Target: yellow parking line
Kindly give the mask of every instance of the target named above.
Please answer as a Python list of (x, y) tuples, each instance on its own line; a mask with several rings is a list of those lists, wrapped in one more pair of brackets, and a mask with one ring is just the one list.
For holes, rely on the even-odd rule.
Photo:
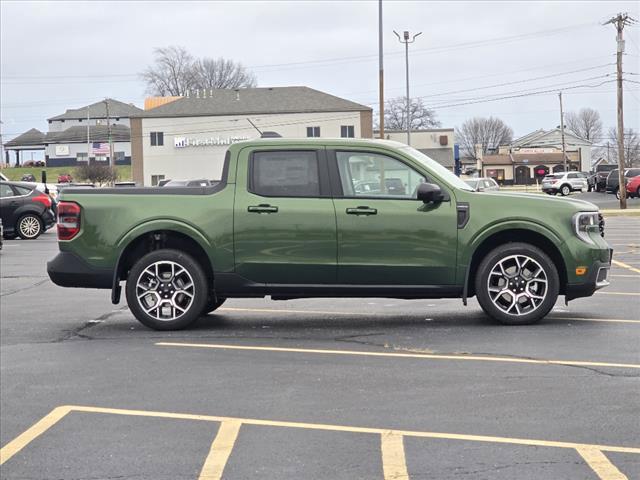
[(618, 470), (602, 452), (603, 451), (593, 448), (577, 448), (578, 452), (586, 462), (598, 476), (602, 480), (628, 480), (628, 477)]
[(189, 343), (158, 342), (154, 345), (161, 346), (231, 350), (239, 350), (317, 354), (382, 357), (445, 360), (477, 361), (516, 363), (550, 365), (583, 366), (640, 369), (640, 364), (632, 364), (563, 360), (545, 360), (522, 358), (463, 355), (447, 355), (419, 353), (409, 353), (360, 351), (313, 349), (276, 347), (269, 347), (234, 345)]
[(640, 276), (639, 275), (623, 274), (614, 274), (609, 276), (611, 277), (630, 278), (640, 278)]
[(23, 449), (27, 445), (36, 438), (42, 434), (59, 421), (71, 411), (71, 407), (66, 406), (62, 406), (56, 408), (13, 440), (0, 449), (0, 465), (2, 465), (12, 457)]
[(597, 322), (610, 323), (621, 323), (640, 324), (640, 320), (616, 319), (606, 319), (594, 318), (572, 317), (555, 317), (553, 318), (546, 318), (545, 320), (571, 321)]
[(633, 267), (623, 262), (621, 262), (616, 260), (612, 260), (612, 263), (617, 266), (627, 269), (636, 273), (640, 273), (640, 269)]
[(603, 291), (599, 291), (595, 294), (602, 295), (610, 295), (629, 296), (640, 296), (640, 292), (617, 292)]
[(409, 478), (406, 463), (403, 441), (403, 436), (397, 432), (392, 430), (381, 433), (381, 445), (382, 461), (384, 480), (408, 480)]
[(234, 420), (229, 421), (223, 421), (220, 426), (217, 434), (211, 446), (211, 448), (200, 474), (199, 480), (220, 480), (227, 462), (235, 443), (241, 426), (241, 422)]

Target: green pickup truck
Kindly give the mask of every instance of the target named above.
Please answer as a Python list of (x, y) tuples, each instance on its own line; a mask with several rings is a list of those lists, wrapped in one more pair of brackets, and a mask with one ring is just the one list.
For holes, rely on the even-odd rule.
[(277, 300), (311, 297), (463, 298), (476, 296), (485, 313), (504, 324), (527, 324), (540, 320), (551, 310), (560, 294), (568, 300), (591, 295), (606, 284), (613, 251), (604, 239), (604, 222), (595, 205), (583, 201), (517, 193), (477, 192), (436, 162), (415, 149), (399, 143), (379, 140), (330, 139), (270, 139), (239, 142), (227, 149), (221, 181), (203, 187), (159, 187), (103, 189), (64, 189), (58, 208), (59, 254), (47, 264), (50, 278), (59, 286), (112, 289), (112, 303), (119, 303), (123, 280), (129, 308), (138, 320), (150, 328), (162, 330), (185, 328), (200, 316), (218, 308), (228, 297), (270, 297)]

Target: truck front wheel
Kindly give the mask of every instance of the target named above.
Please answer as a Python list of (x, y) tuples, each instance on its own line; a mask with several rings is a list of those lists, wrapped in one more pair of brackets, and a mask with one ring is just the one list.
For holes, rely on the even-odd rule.
[(521, 325), (534, 323), (546, 316), (556, 302), (559, 290), (559, 278), (557, 270), (551, 259), (540, 249), (532, 245), (524, 243), (510, 243), (498, 247), (487, 254), (478, 267), (475, 282), (477, 298), (483, 310), (492, 318), (502, 323), (512, 325)]
[(156, 330), (175, 330), (185, 328), (196, 320), (202, 314), (208, 299), (208, 288), (206, 276), (201, 267), (190, 255), (181, 251), (168, 249), (161, 249), (149, 253), (142, 257), (131, 269), (127, 279), (126, 290), (127, 304), (134, 315), (143, 325)]

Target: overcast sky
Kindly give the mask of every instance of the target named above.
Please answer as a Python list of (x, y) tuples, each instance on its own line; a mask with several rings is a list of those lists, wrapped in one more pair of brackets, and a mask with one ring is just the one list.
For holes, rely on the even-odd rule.
[[(378, 1), (203, 2), (169, 1), (54, 2), (0, 1), (1, 62), (1, 114), (3, 142), (33, 127), (46, 131), (48, 117), (109, 97), (142, 106), (146, 88), (137, 75), (151, 62), (154, 47), (181, 45), (195, 56), (224, 57), (242, 62), (257, 75), (259, 86), (304, 85), (378, 108)], [(474, 116), (496, 116), (507, 122), (518, 137), (538, 128), (553, 128), (559, 125), (558, 90), (564, 90), (565, 112), (591, 106), (599, 111), (606, 127), (615, 126), (615, 29), (600, 24), (621, 11), (640, 19), (639, 2), (596, 1), (460, 2), (407, 2), (384, 0), (385, 95), (387, 99), (405, 94), (404, 49), (392, 31), (422, 32), (410, 49), (411, 96), (419, 96), (434, 109), (443, 127), (454, 127)], [(640, 82), (640, 25), (625, 28), (626, 48), (624, 67), (627, 79)], [(640, 128), (640, 83), (625, 82), (625, 127)], [(497, 98), (549, 90), (553, 92), (487, 102), (488, 97)]]

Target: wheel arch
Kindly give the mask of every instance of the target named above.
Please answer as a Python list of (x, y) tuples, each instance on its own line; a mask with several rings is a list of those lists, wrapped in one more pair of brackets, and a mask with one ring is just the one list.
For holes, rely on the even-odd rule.
[(147, 253), (158, 249), (167, 248), (183, 251), (191, 255), (202, 266), (210, 287), (213, 286), (214, 271), (212, 257), (206, 252), (211, 251), (211, 247), (207, 240), (198, 232), (187, 225), (177, 224), (173, 221), (168, 224), (164, 222), (151, 224), (139, 227), (125, 236), (119, 243), (120, 247), (120, 253), (117, 259), (113, 274), (112, 301), (115, 305), (119, 302), (121, 290), (120, 281), (126, 279), (128, 273), (135, 261)]
[(482, 260), (489, 252), (497, 247), (509, 243), (520, 242), (530, 244), (539, 248), (550, 257), (557, 269), (560, 282), (560, 290), (559, 294), (564, 294), (566, 284), (568, 280), (566, 264), (565, 264), (562, 253), (558, 245), (561, 241), (554, 235), (544, 233), (538, 229), (528, 228), (524, 226), (518, 226), (495, 231), (486, 235), (475, 244), (466, 272), (464, 288), (464, 298), (475, 295), (475, 277), (479, 265)]

